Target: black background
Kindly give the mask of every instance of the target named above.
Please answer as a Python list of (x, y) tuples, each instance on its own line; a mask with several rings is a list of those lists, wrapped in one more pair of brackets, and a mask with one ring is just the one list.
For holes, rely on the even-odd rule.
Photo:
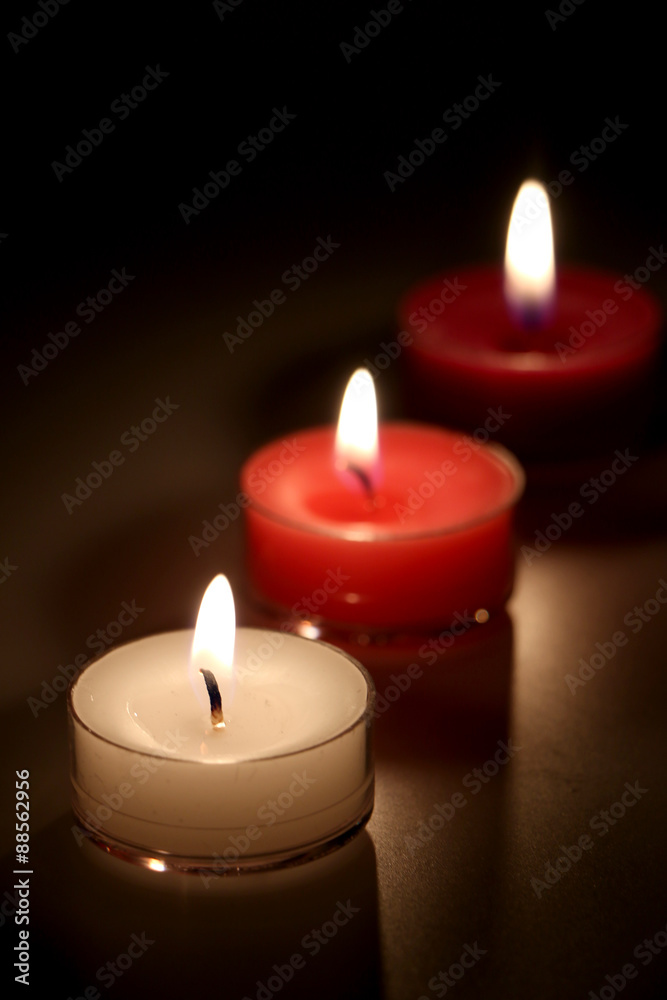
[[(501, 258), (510, 203), (525, 176), (550, 181), (569, 166), (576, 180), (553, 204), (558, 257), (632, 272), (665, 237), (664, 88), (657, 13), (638, 4), (620, 14), (587, 0), (552, 30), (543, 9), (411, 2), (349, 63), (340, 49), (370, 17), (367, 4), (243, 3), (220, 18), (211, 3), (165, 6), (71, 1), (16, 54), (5, 36), (39, 8), (25, 4), (3, 8), (3, 198), (0, 210), (2, 293), (3, 543), (0, 555), (19, 568), (1, 585), (6, 849), (13, 842), (13, 770), (30, 767), (33, 814), (33, 995), (72, 996), (95, 981), (95, 969), (124, 949), (131, 933), (146, 930), (158, 943), (111, 990), (123, 997), (159, 989), (165, 998), (208, 987), (239, 999), (298, 948), (303, 931), (331, 917), (340, 893), (359, 894), (364, 915), (280, 995), (429, 997), (428, 981), (477, 939), (489, 955), (455, 987), (460, 996), (588, 996), (631, 959), (634, 945), (665, 927), (662, 667), (666, 623), (659, 617), (585, 689), (572, 696), (562, 677), (621, 625), (624, 613), (653, 595), (667, 567), (663, 517), (667, 466), (656, 434), (631, 477), (583, 525), (530, 567), (521, 563), (511, 616), (481, 649), (460, 653), (458, 682), (428, 697), (406, 698), (378, 723), (377, 813), (340, 874), (304, 868), (295, 882), (206, 893), (127, 885), (124, 874), (99, 872), (76, 846), (69, 830), (65, 697), (34, 715), (26, 701), (86, 648), (86, 638), (133, 598), (146, 610), (123, 638), (191, 625), (205, 583), (221, 569), (244, 591), (240, 523), (196, 557), (187, 539), (238, 492), (237, 469), (253, 447), (292, 429), (333, 420), (347, 374), (393, 333), (397, 298), (430, 272)], [(403, 840), (509, 735), (526, 748), (480, 799), (413, 858)], [(636, 778), (652, 790), (633, 814), (539, 902), (528, 883)], [(90, 499), (68, 514), (60, 498), (167, 394), (180, 408)], [(297, 117), (201, 214), (186, 225), (178, 208), (235, 154), (240, 141), (267, 125), (277, 106)], [(328, 235), (341, 246), (233, 355), (222, 336)], [(17, 369), (123, 266), (136, 278), (103, 312), (26, 386)], [(157, 63), (170, 76), (60, 183), (52, 165)], [(490, 73), (501, 86), (392, 194), (384, 176)], [(600, 134), (607, 116), (629, 126), (584, 173), (570, 166), (570, 154)], [(526, 542), (573, 490), (526, 501), (519, 523)], [(626, 997), (662, 996), (667, 958), (662, 955), (625, 988)], [(384, 416), (403, 413), (398, 363), (377, 384)], [(659, 272), (650, 288), (665, 304), (665, 277)], [(7, 919), (1, 936), (13, 946), (16, 928)], [(2, 880), (11, 887), (11, 853)]]

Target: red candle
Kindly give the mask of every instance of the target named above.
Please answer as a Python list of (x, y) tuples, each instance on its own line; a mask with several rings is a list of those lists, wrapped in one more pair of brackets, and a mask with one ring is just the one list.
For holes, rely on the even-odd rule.
[[(401, 328), (415, 332), (406, 353), (411, 383), (420, 412), (470, 430), (488, 428), (489, 409), (501, 409), (505, 415), (497, 437), (524, 455), (560, 457), (606, 452), (625, 442), (638, 428), (646, 409), (647, 389), (659, 346), (663, 315), (657, 302), (646, 290), (615, 275), (583, 268), (554, 271), (547, 193), (536, 194), (534, 188), (518, 195), (509, 236), (505, 278), (499, 268), (479, 268), (433, 279), (410, 291), (400, 305)], [(509, 278), (513, 238), (523, 259)], [(537, 217), (526, 208), (527, 204), (537, 207)]]
[[(384, 423), (375, 438), (364, 431), (364, 421), (353, 416), (346, 423), (360, 432), (361, 446), (341, 439), (345, 406), (337, 435), (334, 427), (306, 430), (291, 438), (289, 452), (284, 441), (270, 443), (252, 455), (241, 471), (241, 486), (251, 499), (246, 512), (248, 571), (257, 599), (296, 625), (306, 623), (305, 631), (320, 620), (386, 631), (434, 627), (468, 615), (465, 627), (503, 606), (511, 590), (513, 577), (512, 510), (523, 488), (523, 473), (512, 455), (502, 450), (479, 446), (452, 432), (420, 424)], [(365, 377), (362, 399), (374, 388), (368, 372), (358, 372), (349, 385)]]

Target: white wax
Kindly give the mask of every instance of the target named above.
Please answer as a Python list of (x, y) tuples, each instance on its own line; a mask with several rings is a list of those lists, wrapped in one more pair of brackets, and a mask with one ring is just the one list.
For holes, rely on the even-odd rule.
[(334, 647), (282, 633), (251, 629), (236, 629), (235, 682), (220, 678), (226, 728), (215, 730), (191, 686), (187, 669), (193, 635), (190, 630), (149, 637), (116, 648), (89, 666), (74, 683), (70, 696), (74, 806), (82, 823), (108, 841), (148, 855), (170, 854), (184, 858), (217, 858), (221, 863), (251, 865), (277, 856), (298, 854), (339, 836), (371, 811), (373, 782), (368, 723), (372, 684), (361, 666)]

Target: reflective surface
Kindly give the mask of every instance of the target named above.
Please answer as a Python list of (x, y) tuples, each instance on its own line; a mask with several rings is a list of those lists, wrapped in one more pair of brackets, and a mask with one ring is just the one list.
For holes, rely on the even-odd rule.
[[(111, 643), (194, 624), (203, 588), (222, 570), (240, 595), (246, 585), (238, 470), (258, 446), (298, 430), (333, 422), (345, 382), (357, 364), (371, 363), (384, 418), (408, 419), (394, 316), (399, 297), (425, 276), (501, 261), (508, 212), (519, 182), (531, 173), (549, 181), (570, 170), (553, 210), (558, 258), (633, 276), (665, 237), (663, 32), (646, 20), (583, 4), (553, 26), (542, 10), (410, 3), (348, 60), (341, 49), (370, 18), (371, 5), (264, 4), (243, 0), (220, 18), (212, 4), (181, 6), (176, 19), (119, 2), (112, 8), (67, 4), (16, 53), (7, 41), (6, 202), (1, 222), (3, 321), (0, 595), (3, 657), (0, 726), (4, 773), (2, 932), (10, 952), (17, 940), (12, 795), (15, 770), (30, 769), (31, 995), (75, 998), (94, 985), (105, 998), (256, 997), (413, 1000), (436, 997), (553, 1000), (608, 994), (624, 975), (623, 999), (663, 998), (667, 984), (665, 826), (667, 608), (655, 597), (667, 576), (665, 398), (653, 405), (648, 437), (625, 472), (607, 486), (614, 448), (591, 467), (528, 467), (528, 489), (521, 503), (518, 574), (508, 614), (464, 629), (476, 607), (445, 623), (436, 649), (375, 648), (366, 661), (378, 689), (375, 810), (364, 832), (333, 855), (290, 871), (211, 881), (124, 865), (76, 838), (70, 804), (64, 680)], [(274, 106), (297, 115), (239, 174), (187, 224), (178, 209), (274, 117)], [(52, 169), (108, 113), (117, 127), (59, 182)], [(168, 77), (123, 119), (108, 109), (159, 61)], [(384, 176), (405, 159), (441, 125), (448, 139), (392, 189)], [(17, 370), (76, 319), (81, 331), (25, 381)], [(134, 277), (89, 324), (76, 310), (124, 270)], [(453, 108), (475, 92), (479, 76), (502, 83), (453, 129)], [(277, 288), (285, 298), (239, 342), (227, 340)], [(606, 119), (627, 124), (594, 160), (575, 152), (600, 136)], [(296, 270), (319, 247), (318, 268), (296, 286)], [(667, 266), (645, 284), (665, 304)], [(6, 34), (39, 9), (37, 3), (8, 16)], [(584, 511), (565, 528), (571, 503)], [(642, 74), (627, 53), (642, 52)]]

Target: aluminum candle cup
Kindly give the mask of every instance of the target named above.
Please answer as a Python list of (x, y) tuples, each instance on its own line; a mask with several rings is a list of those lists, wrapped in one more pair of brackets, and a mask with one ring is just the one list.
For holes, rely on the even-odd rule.
[(89, 665), (71, 685), (68, 700), (73, 808), (81, 826), (102, 848), (153, 869), (195, 870), (207, 867), (232, 872), (272, 867), (313, 858), (339, 845), (363, 827), (373, 810), (374, 780), (371, 745), (374, 690), (369, 675), (357, 661), (326, 644), (276, 631), (237, 628), (232, 697), (223, 698), (225, 727), (216, 730), (193, 694), (187, 668), (194, 631), (185, 630), (144, 638), (113, 649)]

